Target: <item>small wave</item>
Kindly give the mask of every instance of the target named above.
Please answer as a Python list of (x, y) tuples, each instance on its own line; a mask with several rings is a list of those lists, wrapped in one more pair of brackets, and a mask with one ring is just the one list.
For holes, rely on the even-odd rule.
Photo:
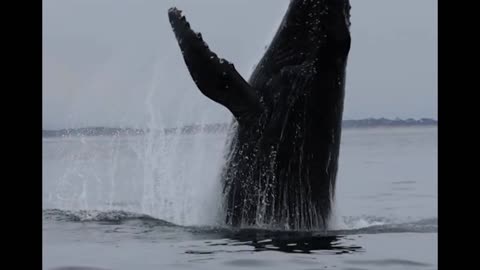
[(365, 222), (369, 226), (348, 229), (332, 230), (332, 232), (350, 234), (368, 234), (391, 233), (434, 233), (438, 231), (438, 218), (429, 218), (427, 219), (422, 219), (414, 221), (398, 223), (381, 221), (371, 222)]
[[(344, 217), (342, 226), (336, 226), (329, 230), (319, 231), (291, 231), (275, 230), (260, 228), (234, 228), (223, 226), (214, 226), (202, 227), (196, 226), (184, 227), (187, 230), (195, 234), (227, 234), (244, 235), (251, 236), (252, 234), (283, 235), (292, 233), (297, 234), (322, 235), (326, 236), (331, 235), (377, 234), (384, 233), (433, 233), (438, 231), (438, 218), (429, 218), (406, 222), (396, 222), (388, 218), (363, 216), (361, 217)], [(47, 209), (43, 211), (43, 219), (47, 221), (80, 222), (91, 222), (112, 223), (119, 224), (134, 221), (139, 222), (138, 226), (170, 226), (183, 227), (145, 214), (136, 213), (118, 210), (105, 211), (91, 210), (75, 210)]]
[(178, 226), (172, 223), (143, 214), (136, 213), (118, 210), (105, 211), (91, 210), (78, 210), (74, 211), (70, 210), (52, 209), (43, 210), (43, 219), (46, 220), (56, 221), (75, 222), (93, 222), (116, 223), (121, 223), (129, 221), (139, 221), (143, 223), (153, 224), (160, 226)]
[(351, 218), (358, 227), (344, 228), (341, 229), (337, 228), (321, 231), (295, 231), (275, 230), (259, 228), (240, 228), (218, 227), (192, 227), (191, 230), (193, 233), (208, 234), (221, 234), (234, 235), (237, 237), (251, 238), (252, 236), (271, 237), (286, 236), (303, 237), (320, 236), (318, 237), (327, 236), (349, 235), (366, 234), (397, 233), (436, 233), (438, 230), (438, 222), (437, 218), (420, 219), (415, 221), (399, 223), (395, 223), (385, 218), (374, 218), (365, 220), (364, 218), (355, 218)]
[(337, 221), (337, 223), (331, 226), (331, 230), (352, 230), (370, 227), (373, 226), (382, 226), (382, 225), (395, 223), (395, 221), (391, 219), (383, 217), (369, 216), (361, 216), (357, 217), (347, 216), (341, 217), (341, 221)]
[(372, 231), (374, 232), (383, 230), (390, 231), (420, 232), (424, 231), (431, 232), (436, 231), (438, 226), (438, 222), (437, 218), (429, 218), (416, 220), (412, 219), (403, 220), (403, 221), (390, 218), (373, 216), (360, 216), (358, 217), (342, 217), (342, 220), (331, 226), (331, 231), (368, 231), (366, 232)]

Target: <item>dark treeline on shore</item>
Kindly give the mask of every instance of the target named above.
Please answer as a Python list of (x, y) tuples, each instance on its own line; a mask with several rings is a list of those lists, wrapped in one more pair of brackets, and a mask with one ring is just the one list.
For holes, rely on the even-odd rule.
[[(86, 127), (84, 128), (77, 128), (54, 130), (43, 130), (42, 135), (45, 137), (80, 136), (103, 136), (126, 135), (141, 135), (147, 133), (148, 129), (119, 128), (103, 127)], [(343, 120), (343, 128), (363, 128), (386, 127), (403, 127), (426, 126), (436, 126), (437, 122), (435, 119), (423, 118), (418, 120), (412, 119), (394, 119), (394, 120), (383, 118), (367, 118), (369, 119), (351, 120)], [(166, 134), (173, 134), (177, 133), (184, 134), (191, 134), (200, 132), (215, 133), (219, 133), (226, 132), (231, 124), (225, 123), (214, 123), (216, 124), (194, 125), (187, 125), (180, 128), (167, 128), (164, 130)]]

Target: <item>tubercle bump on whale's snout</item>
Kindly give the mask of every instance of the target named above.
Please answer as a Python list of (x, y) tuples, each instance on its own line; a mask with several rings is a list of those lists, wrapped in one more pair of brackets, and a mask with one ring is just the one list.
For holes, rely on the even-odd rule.
[(197, 34), (199, 33), (194, 33), (190, 26), (189, 22), (187, 21), (185, 16), (183, 15), (181, 10), (180, 10), (175, 7), (173, 7), (168, 10), (169, 23), (170, 22), (173, 31), (178, 41), (179, 40), (180, 41), (187, 36), (188, 36), (193, 33), (194, 34), (201, 40), (201, 35)]
[(170, 23), (175, 30), (176, 26), (184, 26), (188, 28), (190, 27), (184, 15), (182, 15), (182, 11), (176, 8), (177, 7), (173, 7), (168, 10), (168, 14)]
[(182, 16), (182, 11), (176, 8), (176, 7), (172, 7), (168, 9), (168, 11), (169, 17), (171, 21), (175, 18), (178, 18)]

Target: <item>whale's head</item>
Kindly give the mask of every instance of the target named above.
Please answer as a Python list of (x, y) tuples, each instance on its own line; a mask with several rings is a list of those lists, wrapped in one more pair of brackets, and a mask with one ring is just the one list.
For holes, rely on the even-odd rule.
[[(282, 51), (282, 47), (287, 49), (291, 47), (303, 50), (305, 57), (315, 58), (321, 47), (327, 45), (336, 47), (339, 54), (347, 55), (350, 48), (350, 4), (348, 0), (291, 0), (287, 12), (275, 37), (279, 42), (272, 42), (273, 50)], [(304, 62), (305, 60), (300, 57), (296, 57), (297, 61)], [(297, 63), (288, 63), (291, 64), (299, 64)]]

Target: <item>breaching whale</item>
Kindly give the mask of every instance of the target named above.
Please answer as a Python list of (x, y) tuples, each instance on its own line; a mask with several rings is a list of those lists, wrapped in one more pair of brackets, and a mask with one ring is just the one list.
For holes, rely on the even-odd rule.
[(348, 0), (291, 0), (285, 16), (270, 45), (248, 81), (237, 72), (234, 65), (212, 52), (202, 38), (201, 34), (194, 32), (180, 10), (172, 8), (168, 11), (169, 19), (187, 67), (196, 85), (204, 95), (227, 108), (234, 116), (232, 127), (234, 131), (229, 146), (229, 152), (223, 172), (225, 219), (227, 225), (243, 227), (254, 226), (298, 230), (325, 229), (331, 213), (338, 164), (345, 86), (346, 65), (351, 43), (350, 32), (350, 5)]

